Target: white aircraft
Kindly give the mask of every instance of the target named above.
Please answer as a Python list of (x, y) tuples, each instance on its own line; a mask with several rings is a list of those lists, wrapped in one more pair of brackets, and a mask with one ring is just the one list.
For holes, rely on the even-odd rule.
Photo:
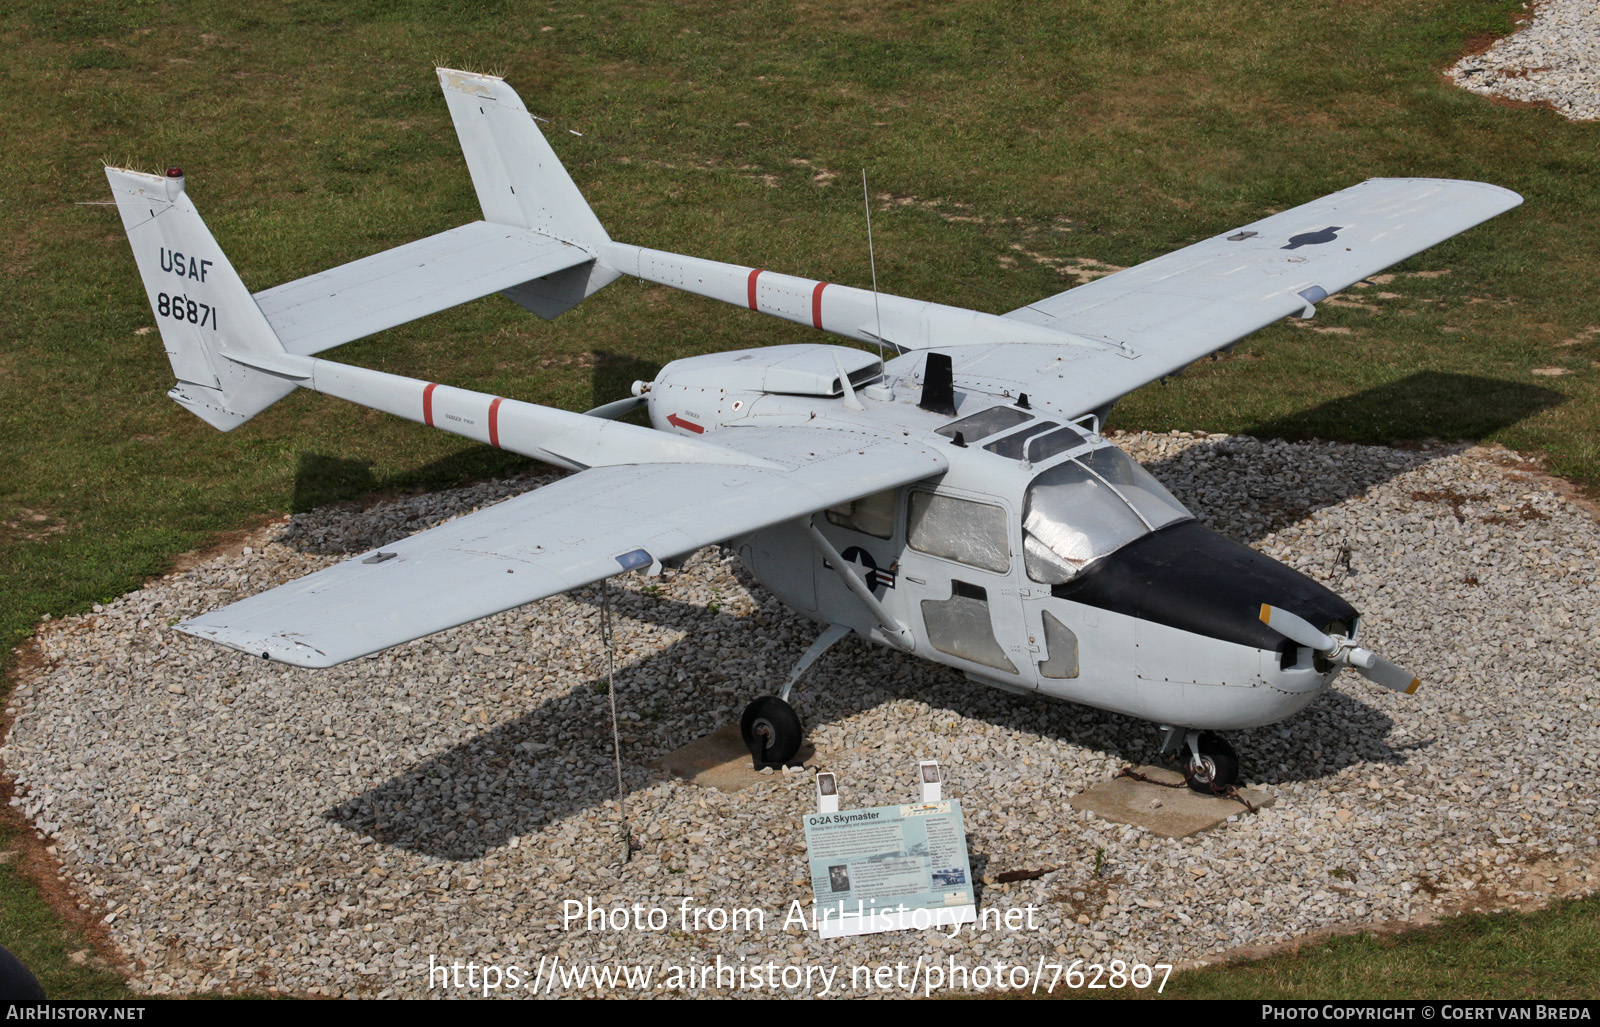
[[(182, 630), (273, 661), (324, 668), (626, 571), (658, 572), (706, 545), (728, 542), (766, 588), (824, 629), (777, 694), (755, 699), (741, 723), (758, 764), (790, 761), (802, 743), (802, 722), (786, 700), (806, 666), (848, 633), (950, 666), (983, 684), (1077, 701), (1163, 725), (1167, 750), (1185, 744), (1192, 786), (1222, 792), (1238, 778), (1238, 756), (1216, 732), (1277, 722), (1304, 707), (1347, 665), (1386, 688), (1414, 692), (1416, 677), (1355, 644), (1360, 617), (1348, 602), (1300, 573), (1201, 526), (1176, 498), (1098, 432), (1116, 399), (1285, 316), (1311, 317), (1319, 300), (1522, 202), (1518, 194), (1481, 182), (1373, 179), (999, 316), (619, 243), (608, 237), (514, 91), (497, 77), (438, 70), (485, 219), (251, 295), (195, 211), (179, 168), (162, 176), (106, 169), (177, 383), (168, 396), (220, 430), (231, 430), (298, 387), (332, 395), (578, 472), (546, 486), (178, 625)], [(677, 359), (628, 398), (579, 414), (318, 359), (313, 354), (496, 291), (544, 318), (556, 317), (625, 273), (894, 351), (893, 359), (823, 341)], [(654, 429), (614, 420), (643, 405)]]

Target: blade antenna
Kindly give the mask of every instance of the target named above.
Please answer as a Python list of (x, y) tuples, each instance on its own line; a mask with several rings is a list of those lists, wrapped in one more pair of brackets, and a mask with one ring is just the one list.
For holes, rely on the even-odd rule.
[(863, 167), (862, 173), (864, 205), (865, 207), (873, 290), (876, 322), (876, 334), (880, 366), (884, 358), (883, 339), (881, 327), (881, 311), (879, 307), (878, 290), (875, 265), (875, 252), (873, 242), (870, 208), (870, 196), (868, 192), (866, 171)]

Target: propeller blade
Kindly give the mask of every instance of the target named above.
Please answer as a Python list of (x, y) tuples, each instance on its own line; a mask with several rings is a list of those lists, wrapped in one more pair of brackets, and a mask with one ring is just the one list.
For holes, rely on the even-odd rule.
[(1334, 639), (1318, 629), (1305, 619), (1281, 609), (1262, 603), (1259, 615), (1261, 621), (1274, 630), (1301, 645), (1323, 652), (1330, 652), (1336, 648), (1337, 644)]
[(1371, 681), (1386, 688), (1412, 695), (1420, 685), (1420, 680), (1410, 672), (1366, 649), (1349, 647), (1339, 652), (1341, 642), (1317, 629), (1308, 621), (1287, 611), (1262, 603), (1259, 615), (1262, 622), (1298, 644), (1327, 654), (1338, 663), (1351, 667)]
[(1387, 660), (1374, 656), (1371, 668), (1355, 668), (1366, 678), (1386, 688), (1407, 694), (1413, 694), (1420, 685), (1420, 680), (1410, 672)]
[(590, 416), (607, 419), (616, 419), (625, 415), (642, 406), (647, 402), (647, 398), (643, 396), (626, 398), (605, 404), (585, 412), (586, 416)]

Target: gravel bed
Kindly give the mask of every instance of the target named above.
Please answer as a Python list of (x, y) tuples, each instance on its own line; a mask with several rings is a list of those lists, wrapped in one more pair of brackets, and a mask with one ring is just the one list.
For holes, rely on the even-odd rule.
[[(705, 550), (665, 582), (629, 576), (613, 582), (628, 820), (641, 848), (622, 866), (597, 588), (548, 600), (326, 672), (285, 669), (174, 632), (168, 625), (538, 484), (532, 476), (372, 507), (319, 509), (271, 527), (252, 545), (167, 577), (86, 616), (46, 624), (38, 639), (46, 664), (16, 689), (3, 759), (21, 809), (52, 842), (69, 881), (135, 963), (134, 988), (157, 993), (245, 989), (351, 996), (430, 996), (429, 961), (534, 966), (544, 957), (572, 967), (616, 961), (651, 966), (760, 963), (838, 968), (845, 995), (900, 993), (848, 988), (852, 969), (929, 960), (1033, 967), (1081, 959), (1173, 964), (1336, 926), (1423, 919), (1449, 910), (1593, 890), (1596, 803), (1600, 532), (1593, 518), (1515, 458), (1460, 447), (1410, 450), (1179, 434), (1119, 438), (1207, 522), (1331, 584), (1366, 614), (1367, 643), (1425, 679), (1417, 696), (1390, 694), (1348, 672), (1298, 717), (1232, 736), (1249, 782), (1276, 795), (1276, 806), (1180, 842), (1069, 809), (1064, 800), (1130, 764), (1158, 760), (1154, 726), (1077, 706), (969, 685), (953, 671), (846, 639), (813, 667), (799, 691), (819, 754), (812, 769), (777, 774), (734, 794), (663, 780), (646, 763), (737, 718), (745, 702), (781, 681), (816, 631), (747, 579), (727, 552)], [(1036, 929), (904, 933), (826, 942), (783, 921), (795, 901), (810, 904), (799, 816), (814, 809), (814, 767), (838, 772), (847, 808), (908, 801), (916, 758), (942, 761), (948, 796), (961, 797), (982, 907), (1035, 910)], [(564, 899), (669, 910), (669, 931), (562, 929)], [(761, 908), (765, 929), (678, 930), (682, 898), (701, 908)], [(1004, 871), (1049, 869), (1037, 880), (995, 884)], [(755, 989), (707, 987), (693, 994), (755, 994)]]
[(1486, 52), (1465, 57), (1447, 72), (1457, 84), (1470, 91), (1522, 101), (1546, 102), (1572, 120), (1600, 120), (1600, 5), (1593, 0), (1541, 0), (1532, 7), (1532, 16), (1517, 32), (1494, 43)]

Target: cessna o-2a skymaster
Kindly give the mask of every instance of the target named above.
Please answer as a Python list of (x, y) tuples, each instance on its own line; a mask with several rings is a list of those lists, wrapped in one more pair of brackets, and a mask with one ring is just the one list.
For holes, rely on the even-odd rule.
[[(825, 627), (778, 694), (754, 700), (741, 723), (758, 762), (783, 763), (799, 750), (803, 727), (787, 698), (803, 670), (847, 633), (954, 667), (977, 682), (1079, 702), (1162, 724), (1168, 749), (1186, 745), (1191, 785), (1220, 792), (1238, 778), (1238, 756), (1216, 732), (1277, 722), (1304, 707), (1347, 665), (1388, 689), (1415, 691), (1414, 675), (1357, 646), (1358, 612), (1332, 591), (1270, 558), (1204, 528), (1162, 485), (1098, 433), (1116, 399), (1285, 316), (1311, 317), (1319, 300), (1520, 203), (1519, 195), (1483, 182), (1374, 179), (999, 316), (613, 242), (512, 90), (497, 77), (440, 69), (439, 76), (485, 219), (251, 295), (189, 201), (180, 169), (161, 176), (106, 169), (177, 382), (169, 397), (220, 430), (232, 430), (298, 387), (332, 395), (578, 472), (554, 483), (181, 624), (182, 630), (273, 661), (323, 668), (622, 573), (659, 569), (709, 544), (730, 543), (754, 576), (792, 608)], [(677, 359), (628, 398), (579, 414), (313, 358), (313, 354), (496, 291), (545, 319), (557, 316), (624, 274), (774, 315), (899, 354), (886, 361), (861, 349), (818, 342)], [(653, 429), (614, 420), (643, 405)]]

